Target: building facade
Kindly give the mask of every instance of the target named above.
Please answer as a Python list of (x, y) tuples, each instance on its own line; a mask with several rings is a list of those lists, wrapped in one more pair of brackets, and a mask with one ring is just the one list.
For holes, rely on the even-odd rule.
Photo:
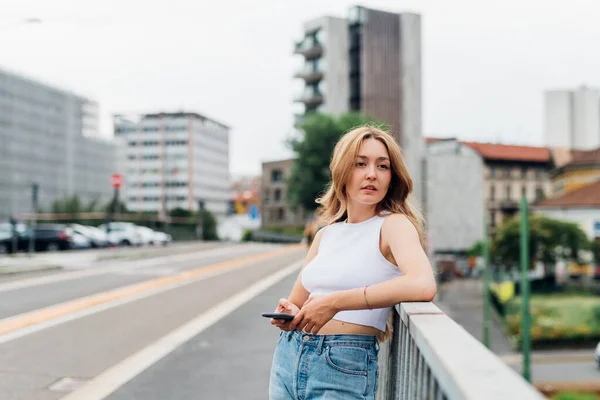
[[(481, 157), (483, 163), (481, 180), (472, 177), (467, 180), (462, 178), (462, 174), (468, 174), (463, 168), (459, 174), (452, 169), (451, 173), (457, 175), (462, 183), (456, 186), (460, 192), (463, 186), (469, 187), (468, 181), (482, 182), (482, 190), (483, 211), (486, 215), (489, 233), (494, 234), (497, 227), (508, 218), (512, 217), (518, 213), (521, 197), (524, 193), (529, 204), (534, 204), (552, 195), (552, 184), (550, 173), (554, 166), (550, 149), (543, 147), (535, 147), (461, 141), (460, 144), (471, 149)], [(436, 182), (440, 179), (434, 174), (449, 174), (440, 167), (431, 170), (430, 163), (436, 161), (429, 153), (445, 146), (452, 146), (437, 143), (452, 143), (452, 139), (427, 138), (428, 154), (426, 167), (428, 182), (428, 192), (425, 197), (428, 210), (432, 210), (437, 203), (429, 201), (429, 192), (436, 189), (429, 181)], [(475, 166), (470, 167), (480, 171)], [(475, 216), (476, 221), (479, 217)]]
[(299, 122), (304, 112), (318, 111), (329, 114), (340, 114), (347, 111), (349, 98), (348, 63), (348, 27), (346, 19), (331, 17), (323, 17), (304, 23), (304, 38), (295, 44), (294, 53), (302, 56), (302, 63), (293, 76), (303, 80), (304, 84), (302, 89), (295, 100), (304, 105), (304, 111), (295, 118)]
[(546, 145), (550, 147), (585, 150), (590, 150), (600, 147), (600, 91), (594, 88), (582, 86), (574, 90), (553, 90), (545, 92), (545, 109), (544, 126)]
[(226, 215), (230, 206), (229, 177), (229, 127), (196, 113), (178, 112), (147, 114), (130, 116), (118, 115), (114, 117), (115, 136), (123, 138), (127, 144), (127, 167), (125, 175), (125, 183), (128, 189), (127, 208), (133, 211), (157, 212), (164, 217), (165, 211), (180, 208), (196, 212), (201, 205), (221, 219)]
[(553, 186), (553, 195), (561, 195), (573, 191), (600, 180), (600, 148), (589, 151), (584, 151), (572, 150), (567, 152), (567, 157), (564, 163), (557, 165), (557, 168), (551, 171), (550, 174)]
[(290, 159), (284, 160), (266, 162), (262, 162), (262, 196), (261, 219), (263, 227), (298, 226), (303, 226), (307, 221), (307, 214), (300, 206), (296, 209), (292, 209), (287, 200), (287, 180), (290, 175), (294, 160)]
[(0, 168), (0, 220), (8, 219), (10, 215), (19, 215), (32, 212), (32, 184), (39, 184), (39, 207), (47, 211), (53, 202), (77, 194), (84, 205), (94, 201), (100, 204), (107, 204), (114, 194), (110, 182), (111, 174), (123, 171), (125, 147), (120, 141), (100, 138), (98, 126), (98, 107), (96, 103), (78, 95), (46, 85), (18, 75), (0, 70)]
[(550, 178), (550, 172), (553, 167), (551, 153), (549, 148), (472, 142), (462, 142), (467, 146), (471, 147), (481, 155), (484, 161), (484, 199), (489, 227), (489, 231), (493, 234), (498, 226), (508, 218), (512, 217), (518, 213), (521, 197), (524, 193), (528, 202), (532, 204), (542, 200), (552, 194), (552, 184)]
[(577, 189), (549, 198), (535, 205), (534, 210), (537, 213), (550, 218), (572, 222), (578, 224), (587, 235), (589, 239), (600, 240), (600, 180), (592, 183), (582, 186)]
[(484, 161), (480, 154), (473, 149), (453, 139), (430, 142), (427, 147), (425, 180), (427, 184), (423, 202), (426, 221), (428, 244), (428, 250), (433, 259), (444, 255), (465, 256), (467, 251), (475, 242), (484, 239)]
[(296, 45), (295, 53), (303, 55), (308, 72), (320, 67), (325, 72), (300, 74), (294, 76), (304, 80), (304, 92), (294, 100), (304, 105), (304, 114), (315, 111), (336, 114), (348, 111), (359, 111), (386, 123), (403, 149), (409, 171), (416, 182), (414, 196), (420, 201), (422, 189), (422, 166), (425, 149), (425, 144), (422, 132), (421, 15), (408, 13), (391, 13), (358, 6), (350, 9), (348, 19), (326, 17), (306, 23), (304, 27), (305, 33), (303, 40)]

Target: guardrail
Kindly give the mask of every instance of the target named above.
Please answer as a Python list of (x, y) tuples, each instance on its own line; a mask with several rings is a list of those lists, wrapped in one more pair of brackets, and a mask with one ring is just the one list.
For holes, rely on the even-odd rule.
[(546, 398), (517, 373), (432, 303), (415, 302), (398, 304), (393, 313), (394, 334), (391, 339), (381, 344), (379, 352), (379, 361), (378, 400), (420, 400), (424, 399), (441, 400), (541, 400)]

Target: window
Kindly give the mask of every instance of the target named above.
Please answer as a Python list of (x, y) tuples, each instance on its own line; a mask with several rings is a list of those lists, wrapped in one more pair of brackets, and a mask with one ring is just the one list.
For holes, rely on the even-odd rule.
[(536, 190), (536, 201), (539, 201), (545, 198), (545, 195), (543, 189), (541, 187), (537, 187)]
[(491, 212), (490, 210), (490, 219), (489, 223), (491, 228), (494, 228), (496, 225), (495, 216), (496, 218), (496, 212), (492, 210)]
[(505, 189), (505, 198), (506, 200), (510, 200), (511, 198), (511, 186), (509, 185), (507, 185)]
[(495, 176), (495, 168), (491, 166), (489, 168), (489, 176), (490, 178), (494, 178)]
[(543, 170), (539, 169), (536, 169), (535, 171), (535, 175), (536, 179), (542, 179), (543, 177)]
[(492, 185), (490, 188), (490, 200), (495, 200), (495, 186)]
[(283, 174), (281, 170), (273, 170), (271, 173), (271, 181), (272, 183), (276, 183), (283, 182)]
[(527, 190), (526, 186), (522, 186), (521, 193), (522, 196), (527, 197)]
[(281, 189), (275, 189), (274, 192), (274, 201), (277, 202), (281, 201)]
[(265, 189), (263, 199), (263, 204), (268, 204), (269, 202), (269, 190), (267, 189)]
[(527, 177), (527, 168), (524, 166), (522, 166), (521, 169), (521, 175), (522, 179), (526, 179)]
[(278, 219), (280, 220), (284, 220), (285, 218), (285, 212), (284, 208), (279, 208), (278, 211)]
[(510, 178), (511, 176), (511, 171), (510, 167), (509, 167), (504, 170), (504, 177), (506, 178)]

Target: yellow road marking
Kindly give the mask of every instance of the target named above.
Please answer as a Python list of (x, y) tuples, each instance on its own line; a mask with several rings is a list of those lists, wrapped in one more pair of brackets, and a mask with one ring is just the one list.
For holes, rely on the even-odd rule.
[(0, 320), (0, 336), (34, 325), (45, 322), (99, 305), (132, 296), (136, 294), (182, 281), (191, 280), (199, 276), (222, 270), (232, 269), (243, 264), (255, 262), (279, 256), (305, 248), (307, 247), (302, 244), (288, 246), (284, 248), (264, 253), (255, 254), (191, 270), (181, 272), (177, 274), (150, 280), (143, 282), (69, 301)]

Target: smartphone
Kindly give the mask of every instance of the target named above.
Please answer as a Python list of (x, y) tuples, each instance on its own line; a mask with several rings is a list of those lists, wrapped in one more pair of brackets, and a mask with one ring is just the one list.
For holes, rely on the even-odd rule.
[(289, 314), (277, 313), (263, 313), (262, 316), (267, 318), (280, 319), (287, 321), (289, 321), (293, 320), (294, 316), (294, 315)]

